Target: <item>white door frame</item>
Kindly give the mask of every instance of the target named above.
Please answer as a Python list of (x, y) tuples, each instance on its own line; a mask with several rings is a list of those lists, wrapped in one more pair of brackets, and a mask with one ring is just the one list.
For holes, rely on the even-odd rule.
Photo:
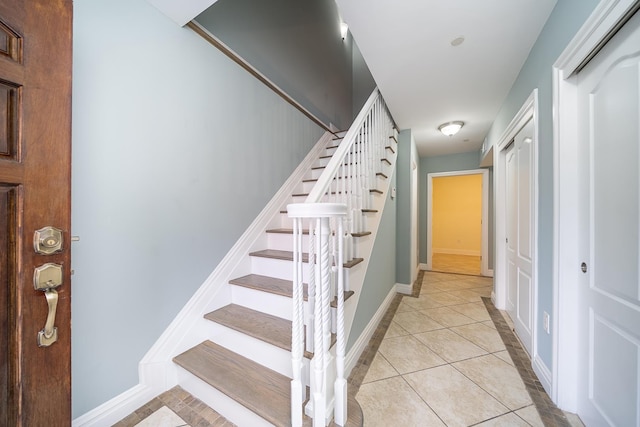
[[(537, 245), (538, 191), (538, 172), (537, 168), (538, 160), (538, 90), (534, 89), (519, 111), (514, 117), (495, 146), (493, 163), (494, 169), (495, 243), (494, 278), (494, 291), (492, 298), (494, 305), (501, 310), (506, 310), (507, 304), (507, 258), (506, 246), (502, 243), (506, 241), (507, 216), (506, 197), (506, 159), (507, 147), (516, 135), (530, 119), (534, 119), (534, 137), (532, 143), (533, 154), (531, 167), (533, 172), (532, 182), (534, 188), (531, 231), (532, 235), (532, 268), (534, 292), (534, 298), (537, 304)], [(535, 311), (534, 313), (534, 326), (535, 324)]]
[(411, 264), (412, 272), (411, 283), (414, 283), (418, 276), (420, 268), (420, 264), (418, 256), (418, 238), (419, 234), (418, 213), (418, 180), (417, 153), (414, 145), (414, 153), (412, 153), (412, 158), (411, 183), (412, 187), (411, 206)]
[(578, 141), (577, 100), (577, 90), (574, 72), (580, 65), (622, 20), (637, 0), (602, 0), (553, 66), (553, 105), (554, 117), (553, 126), (554, 174), (554, 223), (553, 244), (554, 248), (553, 285), (554, 308), (552, 325), (553, 337), (553, 364), (551, 398), (560, 408), (572, 412), (577, 412), (577, 401), (578, 367), (576, 362), (578, 347), (578, 287), (580, 272), (577, 246), (578, 242), (578, 166), (574, 153), (581, 149)]
[(550, 385), (550, 375), (540, 362), (537, 345), (538, 317), (538, 231), (538, 156), (538, 90), (534, 89), (523, 105), (505, 130), (495, 146), (493, 163), (494, 167), (495, 235), (494, 290), (492, 297), (495, 307), (505, 311), (507, 307), (507, 253), (506, 249), (507, 219), (506, 190), (507, 192), (506, 157), (508, 147), (516, 135), (529, 121), (533, 120), (532, 162), (531, 166), (533, 191), (532, 210), (530, 221), (532, 245), (531, 259), (532, 263), (532, 284), (531, 311), (533, 318), (532, 322), (531, 339), (532, 358), (534, 369), (543, 383)]
[(484, 276), (489, 276), (488, 261), (488, 191), (489, 174), (487, 169), (475, 169), (473, 170), (456, 171), (437, 173), (431, 173), (427, 174), (428, 193), (427, 200), (427, 259), (426, 270), (432, 270), (432, 227), (433, 187), (433, 178), (443, 177), (471, 175), (482, 174), (482, 213), (481, 248), (481, 274)]

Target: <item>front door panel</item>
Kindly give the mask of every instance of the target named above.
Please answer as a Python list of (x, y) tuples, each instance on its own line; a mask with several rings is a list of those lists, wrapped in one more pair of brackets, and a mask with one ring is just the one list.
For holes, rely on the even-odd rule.
[[(70, 218), (71, 40), (72, 0), (3, 0), (0, 4), (0, 426), (69, 426), (71, 419), (70, 374)], [(34, 232), (46, 226), (54, 226), (62, 231), (64, 244), (60, 252), (38, 255), (34, 249)], [(45, 297), (45, 291), (34, 289), (34, 270), (49, 262), (62, 267), (61, 285)], [(53, 297), (57, 300), (56, 317), (46, 322)], [(57, 333), (57, 342), (53, 337), (54, 326)], [(45, 329), (44, 340), (38, 338)], [(45, 279), (42, 287), (49, 287)], [(44, 328), (48, 322), (52, 328)]]

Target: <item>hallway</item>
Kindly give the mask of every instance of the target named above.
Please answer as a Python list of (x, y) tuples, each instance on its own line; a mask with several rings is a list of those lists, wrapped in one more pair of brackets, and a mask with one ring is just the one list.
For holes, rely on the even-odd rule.
[[(527, 383), (537, 383), (538, 390), (528, 391), (495, 325), (499, 324), (511, 348), (519, 347), (516, 357), (523, 367), (530, 366), (529, 359), (520, 347), (500, 312), (490, 304), (487, 308), (480, 297), (490, 297), (492, 286), (491, 278), (432, 272), (424, 272), (421, 283), (422, 289), (414, 293), (417, 297), (403, 296), (378, 343), (374, 337), (370, 346), (379, 346), (362, 381), (357, 398), (363, 409), (366, 427), (397, 425), (417, 426), (521, 426), (582, 425), (575, 415), (567, 414), (567, 419), (550, 401), (535, 378), (528, 379)], [(495, 324), (488, 310), (494, 311)], [(530, 368), (524, 375), (532, 375)]]

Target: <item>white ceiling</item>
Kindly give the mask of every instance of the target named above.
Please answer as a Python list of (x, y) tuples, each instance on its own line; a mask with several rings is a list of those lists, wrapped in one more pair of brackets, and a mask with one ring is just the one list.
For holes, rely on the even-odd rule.
[[(434, 156), (479, 150), (499, 110), (557, 0), (336, 0), (342, 16), (359, 47), (398, 126), (402, 129), (412, 129), (420, 156)], [(443, 136), (437, 129), (440, 124), (460, 119), (466, 124), (457, 135), (450, 137)], [(462, 35), (466, 40), (460, 45), (454, 48), (450, 41)]]

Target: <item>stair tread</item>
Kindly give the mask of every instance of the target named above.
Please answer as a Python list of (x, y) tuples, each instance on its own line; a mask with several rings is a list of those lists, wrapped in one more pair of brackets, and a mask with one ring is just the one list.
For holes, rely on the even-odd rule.
[[(249, 254), (251, 256), (270, 258), (284, 260), (293, 261), (293, 251), (287, 251), (271, 249), (266, 249), (264, 250), (256, 251)], [(308, 253), (302, 253), (302, 262), (308, 262)]]
[[(257, 311), (235, 304), (230, 304), (203, 316), (208, 320), (212, 321), (232, 329), (290, 352), (291, 350), (292, 322), (278, 317)], [(313, 359), (313, 353), (304, 350), (304, 357), (308, 359)], [(335, 345), (336, 339), (335, 334), (331, 334), (331, 347)]]
[(369, 231), (363, 231), (365, 232), (352, 233), (350, 234), (354, 237), (361, 237), (373, 234)]
[[(229, 282), (232, 284), (249, 288), (277, 295), (288, 297), (292, 297), (293, 282), (292, 281), (275, 278), (267, 276), (253, 274), (249, 274), (232, 280)], [(303, 286), (303, 294), (305, 299), (307, 299), (307, 286), (306, 282)]]
[[(304, 184), (305, 183), (312, 182), (317, 182), (318, 180), (318, 178), (314, 178), (316, 179), (303, 179)], [(386, 179), (389, 177), (385, 174), (381, 172), (377, 172), (376, 175), (376, 176), (380, 176)], [(338, 177), (338, 179), (342, 179), (342, 177)]]
[[(282, 234), (293, 234), (293, 229), (287, 228), (280, 228), (276, 229), (272, 229), (266, 230), (267, 233)], [(371, 233), (370, 231), (363, 231), (365, 232), (352, 233), (350, 234), (354, 237), (360, 237), (368, 235), (372, 234)], [(308, 230), (303, 230), (303, 234), (309, 235), (308, 234)]]
[(290, 425), (291, 410), (290, 391), (290, 379), (280, 374), (214, 343), (210, 341), (206, 341), (175, 357), (174, 362), (236, 401), (275, 425)]
[[(248, 255), (252, 256), (268, 258), (284, 260), (293, 261), (293, 251), (286, 251), (270, 249), (263, 250), (252, 252)], [(361, 258), (355, 258), (352, 260), (343, 264), (344, 268), (349, 268), (358, 264), (364, 260)], [(308, 253), (302, 253), (302, 262), (308, 262)]]
[[(291, 380), (287, 377), (207, 340), (177, 356), (172, 360), (178, 365), (271, 423), (279, 427), (291, 426), (291, 405), (290, 394)], [(347, 400), (347, 407), (348, 415), (345, 427), (363, 427), (363, 415), (362, 410), (352, 393), (348, 393)], [(312, 419), (304, 415), (303, 426), (312, 427)], [(335, 427), (333, 420), (328, 426)]]
[(261, 340), (280, 348), (291, 351), (292, 322), (278, 317), (257, 311), (235, 304), (230, 304), (205, 315), (206, 319), (228, 327), (237, 331)]
[[(296, 193), (292, 194), (292, 197), (304, 197), (309, 196), (309, 195), (308, 191), (307, 193)], [(383, 192), (381, 190), (377, 189), (370, 189), (369, 192), (372, 193), (379, 194), (383, 194)], [(338, 191), (339, 192), (333, 191), (330, 193), (333, 195), (337, 194), (341, 194), (344, 192)]]
[[(279, 234), (293, 234), (293, 229), (287, 228), (277, 228), (273, 229), (270, 229), (266, 230), (266, 233)], [(308, 229), (304, 229), (302, 233), (308, 235)]]
[[(230, 280), (229, 283), (235, 285), (286, 297), (292, 298), (293, 294), (293, 282), (291, 281), (261, 275), (251, 274)], [(304, 300), (308, 300), (308, 284), (303, 283), (303, 296)], [(344, 301), (348, 300), (356, 292), (352, 291), (344, 291)], [(337, 307), (337, 300), (335, 296), (330, 303), (332, 307)]]

